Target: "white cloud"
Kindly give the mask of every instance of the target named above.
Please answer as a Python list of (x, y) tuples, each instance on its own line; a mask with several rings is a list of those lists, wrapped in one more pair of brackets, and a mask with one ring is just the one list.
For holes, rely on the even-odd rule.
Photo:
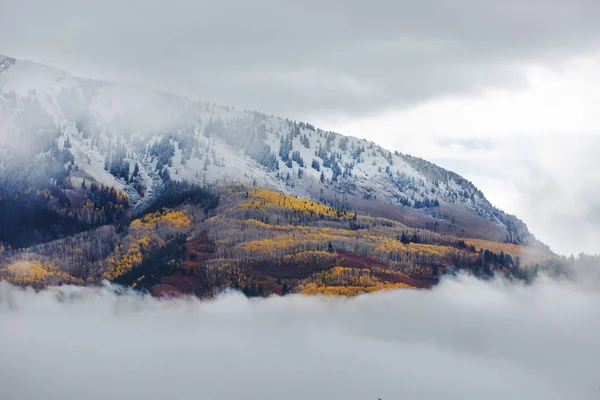
[(456, 281), (446, 281), (431, 291), (401, 290), (348, 299), (326, 299), (298, 296), (253, 300), (233, 293), (208, 304), (195, 299), (166, 301), (133, 295), (118, 296), (106, 289), (64, 287), (43, 292), (23, 291), (0, 282), (0, 397), (4, 399), (198, 399), (343, 399), (347, 400), (412, 398), (417, 399), (590, 399), (597, 395), (597, 366), (600, 294), (574, 284), (543, 279), (531, 287), (461, 278)]

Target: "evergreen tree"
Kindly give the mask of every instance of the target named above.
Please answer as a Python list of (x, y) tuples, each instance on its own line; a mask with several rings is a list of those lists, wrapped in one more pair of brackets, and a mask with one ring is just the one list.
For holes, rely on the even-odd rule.
[(311, 167), (317, 171), (320, 171), (320, 164), (318, 160), (313, 158)]

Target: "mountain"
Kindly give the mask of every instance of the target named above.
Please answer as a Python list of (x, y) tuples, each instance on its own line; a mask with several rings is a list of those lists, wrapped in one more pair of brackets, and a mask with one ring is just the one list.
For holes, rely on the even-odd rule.
[[(0, 55), (0, 220), (0, 249), (10, 250), (4, 265), (31, 258), (31, 245), (39, 255), (51, 248), (52, 257), (46, 253), (42, 276), (74, 267), (53, 269), (59, 257), (54, 249), (74, 246), (73, 241), (100, 237), (111, 245), (97, 255), (83, 258), (74, 279), (99, 281), (103, 276), (135, 283), (125, 272), (137, 269), (136, 280), (145, 275), (138, 270), (144, 258), (139, 249), (164, 249), (180, 234), (215, 252), (189, 252), (183, 244), (173, 245), (180, 257), (203, 254), (206, 259), (237, 259), (229, 268), (262, 264), (257, 282), (268, 286), (263, 268), (267, 265), (287, 265), (283, 258), (299, 251), (282, 252), (265, 264), (265, 257), (252, 258), (218, 249), (230, 238), (222, 238), (197, 215), (218, 219), (231, 212), (237, 217), (225, 219), (236, 226), (240, 220), (265, 224), (262, 231), (229, 243), (234, 247), (257, 238), (265, 240), (283, 233), (304, 236), (306, 229), (339, 229), (357, 234), (354, 248), (345, 240), (351, 233), (330, 236), (331, 231), (313, 233), (329, 239), (313, 241), (303, 251), (336, 251), (336, 261), (319, 254), (316, 261), (338, 268), (336, 263), (387, 267), (385, 284), (427, 285), (410, 279), (411, 273), (401, 279), (394, 277), (398, 270), (420, 266), (430, 272), (462, 262), (482, 267), (485, 250), (496, 255), (486, 261), (515, 265), (504, 261), (505, 252), (516, 257), (527, 245), (539, 247), (546, 256), (551, 252), (534, 238), (522, 221), (494, 207), (472, 183), (457, 174), (416, 157), (384, 149), (372, 142), (319, 129), (311, 124), (205, 102), (132, 84), (83, 79), (58, 69)], [(165, 236), (157, 235), (145, 245), (137, 245), (136, 261), (112, 276), (107, 258), (128, 257), (114, 250), (114, 246), (129, 248), (142, 237), (127, 236), (132, 223), (142, 227), (150, 212), (160, 212), (155, 205), (189, 192), (192, 184), (211, 187), (211, 194), (229, 207), (187, 209), (183, 204), (169, 203), (168, 212), (152, 218), (159, 221), (170, 212), (183, 214), (190, 221), (183, 230), (165, 228)], [(389, 249), (374, 257), (380, 246), (397, 246), (396, 251), (410, 253), (418, 245), (452, 246), (448, 249), (418, 248), (419, 256), (403, 258)], [(355, 233), (376, 230), (379, 239)], [(116, 230), (105, 237), (104, 227), (111, 225)], [(96, 271), (83, 270), (98, 262)], [(292, 231), (279, 228), (285, 223)], [(281, 280), (282, 275), (266, 275)], [(296, 290), (301, 286), (296, 276)]]
[[(327, 201), (343, 201), (350, 205), (361, 200), (376, 200), (388, 204), (411, 207), (437, 220), (456, 222), (456, 215), (469, 215), (470, 222), (450, 227), (454, 233), (524, 244), (534, 239), (521, 221), (495, 208), (473, 184), (458, 175), (419, 158), (383, 149), (372, 142), (318, 129), (310, 124), (193, 100), (174, 94), (150, 90), (138, 85), (104, 82), (77, 78), (63, 71), (36, 63), (0, 56), (0, 136), (3, 164), (16, 163), (23, 152), (40, 153), (38, 144), (43, 140), (55, 140), (58, 150), (67, 149), (72, 156), (70, 176), (76, 184), (86, 178), (127, 192), (132, 203), (140, 209), (150, 201), (167, 179), (203, 183), (250, 183), (296, 196)], [(131, 179), (137, 163), (140, 178)]]

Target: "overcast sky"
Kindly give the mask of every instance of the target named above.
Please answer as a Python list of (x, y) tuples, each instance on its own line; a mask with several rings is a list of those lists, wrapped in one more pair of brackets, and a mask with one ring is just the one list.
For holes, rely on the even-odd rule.
[(118, 296), (106, 289), (63, 287), (41, 292), (23, 291), (0, 283), (0, 398), (14, 400), (60, 399), (65, 400), (175, 399), (264, 400), (378, 400), (414, 399), (507, 400), (590, 400), (598, 398), (598, 355), (600, 351), (599, 287), (541, 279), (530, 287), (462, 278), (456, 281), (446, 281), (432, 290), (402, 290), (383, 292), (352, 299), (291, 296), (249, 300), (239, 293), (228, 295), (214, 302), (202, 302), (197, 299), (167, 301), (134, 295)]
[(459, 0), (388, 1), (322, 0), (291, 1), (279, 0), (164, 1), (150, 0), (113, 1), (61, 0), (52, 1), (2, 0), (0, 4), (0, 53), (60, 67), (78, 75), (139, 82), (192, 95), (207, 100), (309, 121), (322, 127), (374, 140), (392, 149), (424, 157), (471, 179), (495, 204), (525, 220), (536, 235), (561, 253), (600, 252), (600, 171), (596, 155), (600, 152), (600, 28), (600, 3), (596, 0), (509, 0), (503, 1)]

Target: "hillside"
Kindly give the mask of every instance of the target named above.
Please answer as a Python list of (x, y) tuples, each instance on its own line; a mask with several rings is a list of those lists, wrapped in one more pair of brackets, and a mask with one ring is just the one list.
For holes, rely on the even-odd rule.
[[(520, 244), (535, 243), (535, 239), (520, 220), (495, 208), (475, 186), (460, 176), (423, 160), (397, 152), (391, 152), (368, 141), (321, 130), (310, 124), (194, 100), (174, 94), (155, 91), (136, 85), (88, 80), (75, 77), (66, 72), (39, 64), (0, 56), (0, 168), (11, 171), (16, 168), (21, 175), (34, 161), (44, 157), (66, 167), (59, 180), (68, 177), (72, 185), (93, 181), (126, 193), (133, 208), (141, 210), (159, 196), (164, 183), (169, 180), (209, 184), (245, 183), (346, 208), (367, 207), (385, 209), (390, 205), (415, 209), (414, 218), (440, 227), (440, 233)], [(39, 170), (27, 177), (18, 176), (21, 181), (46, 179)], [(12, 188), (3, 198), (28, 189)]]
[(105, 280), (163, 295), (192, 294), (207, 298), (227, 288), (236, 288), (251, 296), (294, 293), (358, 294), (375, 290), (405, 287), (428, 288), (442, 275), (459, 269), (486, 279), (496, 273), (527, 277), (532, 266), (553, 264), (556, 258), (548, 248), (537, 241), (520, 220), (495, 208), (472, 183), (452, 172), (415, 157), (383, 149), (372, 142), (318, 129), (310, 124), (199, 101), (130, 84), (86, 80), (40, 64), (0, 56), (0, 278), (22, 285), (97, 284)]
[(107, 225), (70, 237), (43, 244), (24, 250), (5, 250), (0, 258), (0, 277), (14, 283), (39, 287), (66, 283), (97, 284), (106, 280), (161, 295), (191, 294), (202, 297), (210, 297), (227, 288), (236, 288), (251, 296), (294, 293), (355, 294), (390, 288), (426, 288), (436, 283), (440, 275), (457, 268), (483, 278), (490, 277), (493, 272), (515, 276), (528, 267), (551, 260), (552, 254), (515, 245), (480, 240), (469, 241), (428, 231), (411, 228), (396, 220), (356, 213), (256, 187), (237, 184), (214, 187), (210, 190), (181, 185), (171, 188), (171, 194), (151, 206), (145, 213), (118, 225)]

